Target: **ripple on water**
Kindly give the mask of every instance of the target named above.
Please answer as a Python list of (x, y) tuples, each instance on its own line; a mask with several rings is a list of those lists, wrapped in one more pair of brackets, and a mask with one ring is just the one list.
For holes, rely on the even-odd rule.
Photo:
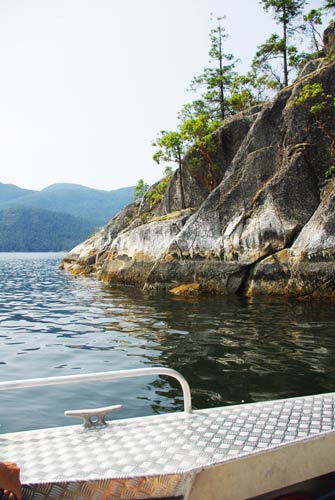
[[(238, 297), (207, 297), (191, 300), (163, 295), (149, 296), (133, 288), (108, 288), (90, 278), (74, 279), (56, 269), (61, 255), (39, 254), (0, 254), (0, 379), (5, 380), (71, 374), (75, 373), (125, 369), (163, 365), (179, 370), (188, 380), (192, 389), (194, 407), (199, 408), (324, 392), (333, 390), (335, 380), (334, 355), (335, 320), (331, 307), (326, 304), (307, 304), (285, 301), (246, 300)], [(0, 432), (71, 424), (62, 415), (64, 409), (103, 406), (116, 403), (125, 404), (120, 418), (182, 409), (179, 385), (167, 378), (150, 378), (34, 389), (0, 394)]]

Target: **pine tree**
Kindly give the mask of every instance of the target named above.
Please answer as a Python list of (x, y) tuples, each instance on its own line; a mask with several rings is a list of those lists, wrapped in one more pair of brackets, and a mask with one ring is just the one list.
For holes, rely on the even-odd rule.
[(211, 67), (205, 67), (202, 74), (193, 78), (190, 88), (191, 91), (196, 92), (200, 89), (205, 88), (201, 95), (204, 103), (208, 110), (208, 113), (223, 121), (229, 112), (229, 100), (227, 93), (230, 87), (232, 80), (237, 76), (234, 70), (236, 63), (233, 54), (224, 52), (224, 43), (228, 36), (224, 27), (221, 22), (223, 17), (217, 18), (218, 26), (210, 31), (210, 48), (209, 52)]
[(305, 5), (307, 4), (307, 0), (261, 0), (264, 9), (267, 11), (272, 10), (275, 21), (281, 26), (282, 33), (281, 36), (274, 34), (260, 47), (257, 54), (259, 64), (262, 62), (268, 62), (272, 59), (281, 58), (283, 65), (283, 78), (281, 79), (281, 85), (287, 86), (289, 82), (289, 72), (290, 66), (296, 66), (299, 61), (298, 51), (294, 46), (289, 44), (290, 40), (296, 32), (302, 29), (302, 26), (295, 24), (299, 16), (301, 16)]
[(307, 13), (304, 17), (305, 24), (304, 31), (310, 36), (311, 42), (311, 46), (317, 53), (321, 48), (322, 42), (322, 38), (320, 33), (316, 27), (322, 25), (322, 9), (313, 9)]
[(146, 183), (145, 183), (143, 179), (139, 179), (134, 189), (134, 200), (135, 200), (144, 196), (148, 190), (149, 189), (149, 185)]

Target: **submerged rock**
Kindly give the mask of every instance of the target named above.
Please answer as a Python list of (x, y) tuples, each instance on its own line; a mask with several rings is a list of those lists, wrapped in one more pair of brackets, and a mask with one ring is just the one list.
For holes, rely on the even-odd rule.
[[(149, 289), (175, 289), (189, 283), (197, 291), (214, 293), (277, 294), (299, 296), (335, 296), (335, 179), (325, 182), (325, 171), (330, 168), (332, 140), (335, 136), (335, 113), (329, 118), (334, 127), (328, 135), (316, 122), (308, 107), (294, 105), (294, 100), (305, 84), (321, 83), (326, 94), (335, 95), (335, 63), (328, 58), (309, 65), (294, 84), (280, 91), (274, 100), (231, 117), (216, 133), (217, 150), (215, 178), (216, 188), (210, 193), (206, 181), (206, 167), (200, 158), (195, 162), (186, 156), (181, 180), (179, 171), (175, 172), (161, 201), (151, 208), (147, 197), (129, 206), (112, 219), (106, 227), (70, 252), (60, 266), (75, 273), (96, 273), (106, 284), (119, 283), (136, 285)], [(327, 53), (332, 55), (334, 38), (331, 30), (327, 36)], [(182, 202), (181, 185), (184, 189), (184, 207)]]

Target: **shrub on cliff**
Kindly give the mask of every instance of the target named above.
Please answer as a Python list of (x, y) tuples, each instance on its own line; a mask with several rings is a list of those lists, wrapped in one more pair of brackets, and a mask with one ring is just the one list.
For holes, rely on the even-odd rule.
[(314, 117), (318, 127), (329, 140), (330, 142), (330, 148), (329, 152), (330, 162), (329, 166), (325, 173), (325, 179), (330, 179), (335, 173), (335, 131), (334, 127), (335, 111), (335, 97), (332, 93), (325, 93), (322, 83), (305, 84), (292, 104), (297, 105), (302, 105), (307, 107)]

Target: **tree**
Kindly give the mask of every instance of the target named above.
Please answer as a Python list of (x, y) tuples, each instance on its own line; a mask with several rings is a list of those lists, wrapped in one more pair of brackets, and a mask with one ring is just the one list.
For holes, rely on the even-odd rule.
[(229, 104), (232, 112), (238, 112), (247, 109), (256, 104), (269, 99), (272, 87), (277, 87), (277, 81), (274, 82), (266, 75), (262, 72), (259, 76), (259, 74), (254, 67), (247, 74), (239, 76), (233, 80), (230, 91)]
[(208, 113), (223, 121), (229, 112), (229, 101), (227, 95), (227, 91), (229, 90), (232, 80), (237, 76), (234, 70), (236, 63), (233, 54), (228, 53), (224, 53), (224, 42), (227, 37), (226, 31), (221, 22), (223, 17), (217, 18), (218, 26), (210, 31), (210, 48), (209, 52), (211, 67), (205, 67), (202, 74), (193, 78), (190, 88), (191, 91), (196, 92), (201, 88), (205, 88), (202, 94), (201, 94), (204, 104), (208, 109)]
[(148, 190), (149, 188), (148, 184), (145, 183), (143, 179), (139, 179), (134, 189), (134, 198), (135, 200), (141, 197), (143, 197)]
[(307, 0), (261, 0), (263, 7), (266, 11), (272, 10), (276, 22), (281, 25), (282, 32), (281, 36), (274, 34), (261, 46), (260, 46), (256, 56), (260, 65), (275, 59), (281, 58), (283, 67), (283, 79), (280, 79), (280, 86), (287, 86), (289, 82), (289, 74), (290, 66), (295, 66), (299, 61), (297, 48), (293, 45), (289, 45), (290, 39), (303, 27), (295, 25), (297, 18), (302, 14), (303, 8), (307, 3)]
[(153, 146), (158, 148), (152, 158), (159, 164), (162, 162), (172, 162), (176, 163), (179, 169), (179, 177), (182, 209), (186, 209), (183, 182), (183, 157), (185, 153), (185, 142), (180, 132), (176, 131), (161, 131), (157, 138), (153, 143)]
[(252, 62), (252, 69), (255, 73), (264, 75), (268, 82), (271, 82), (272, 88), (277, 89), (282, 86), (282, 79), (281, 74), (278, 74), (276, 66), (274, 66), (274, 62), (282, 59), (283, 47), (283, 43), (281, 38), (276, 34), (272, 34), (265, 42), (265, 43), (259, 46), (255, 56)]
[(313, 9), (304, 16), (305, 25), (304, 30), (310, 37), (312, 49), (314, 49), (317, 53), (321, 49), (322, 43), (322, 38), (320, 33), (316, 27), (322, 25), (322, 9)]
[(257, 102), (251, 89), (246, 77), (241, 76), (236, 79), (232, 84), (231, 89), (231, 94), (229, 100), (230, 109), (234, 112), (239, 112), (249, 108)]
[(215, 178), (214, 173), (215, 163), (213, 157), (217, 150), (217, 143), (215, 140), (214, 134), (222, 121), (211, 117), (205, 113), (198, 113), (196, 107), (192, 115), (192, 105), (187, 105), (178, 116), (182, 121), (180, 128), (180, 133), (182, 138), (185, 142), (186, 147), (190, 153), (200, 154), (202, 156), (206, 163), (208, 173), (207, 180), (207, 184), (210, 192), (215, 188)]

